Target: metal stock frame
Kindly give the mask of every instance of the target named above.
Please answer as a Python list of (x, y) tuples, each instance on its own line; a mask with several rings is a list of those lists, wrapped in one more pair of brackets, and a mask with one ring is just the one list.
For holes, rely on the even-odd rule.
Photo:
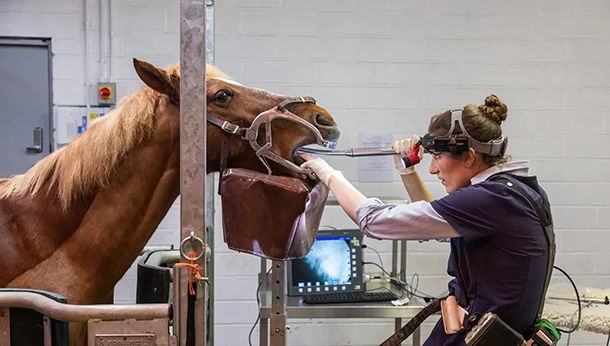
[[(213, 0), (180, 0), (180, 52), (181, 79), (180, 86), (180, 119), (181, 123), (180, 138), (180, 187), (180, 207), (181, 225), (180, 236), (181, 242), (192, 234), (204, 241), (201, 251), (204, 251), (207, 243), (213, 251), (214, 190), (207, 187), (214, 184), (213, 176), (207, 176), (206, 149), (206, 130), (207, 126), (206, 115), (206, 86), (205, 81), (206, 63), (213, 63)], [(197, 284), (194, 312), (195, 335), (194, 346), (205, 346), (208, 334), (213, 345), (213, 313), (209, 317), (209, 326), (206, 322), (208, 309), (213, 309), (213, 289), (208, 290), (208, 284)], [(175, 313), (174, 328), (178, 328), (178, 346), (186, 346), (187, 330), (187, 321), (184, 317), (188, 316), (188, 290), (189, 272), (185, 270), (175, 270), (175, 277), (179, 284), (180, 289), (175, 291), (174, 309)], [(207, 269), (204, 256), (196, 262), (203, 270), (203, 275), (213, 278), (212, 265)], [(210, 307), (205, 305), (209, 293)], [(182, 256), (181, 261), (186, 263), (190, 261)], [(212, 279), (211, 288), (215, 284)]]

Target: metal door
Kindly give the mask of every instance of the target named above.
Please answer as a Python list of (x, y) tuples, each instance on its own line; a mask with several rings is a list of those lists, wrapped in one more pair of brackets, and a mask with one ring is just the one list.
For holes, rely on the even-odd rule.
[(52, 151), (52, 111), (50, 53), (50, 40), (42, 39), (20, 39), (0, 38), (0, 178), (23, 173)]

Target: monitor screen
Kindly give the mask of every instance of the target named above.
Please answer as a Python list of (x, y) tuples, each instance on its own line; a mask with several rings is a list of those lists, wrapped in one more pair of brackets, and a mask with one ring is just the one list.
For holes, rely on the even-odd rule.
[(315, 241), (309, 253), (303, 259), (291, 260), (288, 269), (288, 278), (289, 293), (296, 295), (321, 293), (359, 291), (363, 289), (362, 284), (362, 253), (361, 249), (362, 233), (358, 230), (335, 230), (331, 231), (319, 231)]

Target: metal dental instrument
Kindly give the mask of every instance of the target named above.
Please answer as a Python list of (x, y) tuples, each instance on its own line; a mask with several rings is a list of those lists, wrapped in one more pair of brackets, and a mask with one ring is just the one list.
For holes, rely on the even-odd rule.
[[(351, 148), (343, 150), (330, 150), (310, 148), (303, 147), (298, 149), (299, 152), (302, 152), (317, 155), (342, 156), (355, 157), (381, 156), (392, 155), (397, 155), (393, 147), (363, 148)], [(420, 144), (419, 142), (411, 151), (407, 157), (402, 158), (405, 167), (409, 167), (420, 162), (420, 159), (418, 155)]]
[(344, 150), (330, 150), (310, 148), (299, 148), (298, 151), (317, 155), (342, 156), (356, 157), (367, 156), (397, 155), (395, 151), (392, 147), (384, 147), (380, 148), (352, 148)]

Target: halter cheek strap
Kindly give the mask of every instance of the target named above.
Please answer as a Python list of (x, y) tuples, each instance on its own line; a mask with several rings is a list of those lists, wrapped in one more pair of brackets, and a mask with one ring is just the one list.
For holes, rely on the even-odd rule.
[[(316, 139), (316, 144), (333, 149), (336, 147), (337, 142), (324, 139), (318, 128), (287, 110), (287, 107), (292, 104), (305, 103), (309, 103), (316, 104), (316, 99), (309, 96), (299, 96), (285, 99), (275, 107), (256, 116), (249, 127), (242, 127), (223, 120), (209, 113), (205, 114), (208, 122), (217, 126), (222, 129), (221, 141), (220, 164), (219, 171), (222, 173), (228, 166), (228, 158), (230, 135), (236, 135), (243, 140), (247, 140), (257, 156), (262, 163), (268, 170), (268, 174), (272, 173), (271, 168), (267, 160), (268, 159), (297, 173), (306, 175), (313, 180), (319, 179), (311, 169), (304, 169), (285, 159), (274, 153), (270, 150), (272, 146), (272, 137), (271, 122), (276, 119), (283, 119), (297, 123), (312, 132)], [(266, 143), (262, 146), (258, 144), (259, 126), (265, 125), (266, 137)], [(170, 102), (178, 106), (180, 105), (179, 100), (173, 97), (168, 96)], [(222, 186), (219, 183), (219, 195)]]
[(508, 137), (502, 136), (496, 139), (493, 139), (485, 143), (477, 140), (468, 134), (463, 124), (462, 117), (462, 109), (451, 109), (451, 124), (446, 136), (449, 137), (454, 135), (454, 131), (457, 123), (461, 132), (458, 133), (469, 137), (470, 145), (475, 151), (492, 156), (497, 156), (504, 155), (506, 151), (508, 143)]

